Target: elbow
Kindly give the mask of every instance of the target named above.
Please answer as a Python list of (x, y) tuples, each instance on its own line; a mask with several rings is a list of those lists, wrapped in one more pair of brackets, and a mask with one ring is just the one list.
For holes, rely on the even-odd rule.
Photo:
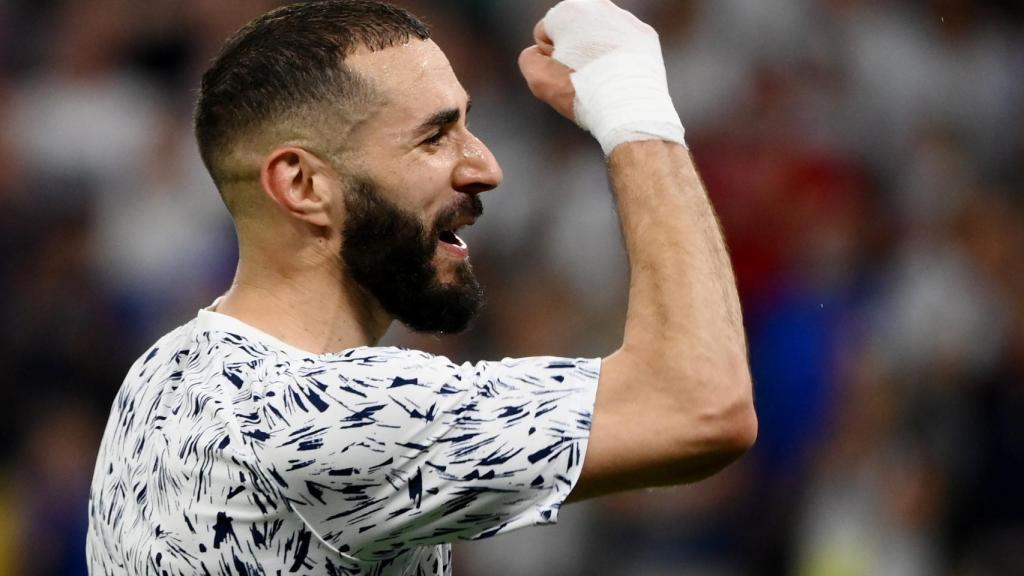
[(752, 448), (756, 441), (758, 432), (758, 421), (752, 400), (740, 403), (731, 409), (729, 414), (722, 422), (717, 443), (719, 451), (731, 461), (737, 459)]
[(758, 420), (751, 402), (737, 404), (729, 409), (727, 413), (718, 415), (708, 427), (708, 433), (705, 439), (702, 460), (708, 464), (706, 475), (713, 474), (737, 460), (753, 447), (758, 433)]
[(717, 401), (706, 406), (698, 420), (698, 441), (693, 443), (694, 437), (690, 436), (685, 448), (679, 471), (686, 475), (685, 481), (699, 480), (717, 473), (737, 460), (753, 447), (757, 438), (759, 425), (753, 401), (749, 373), (744, 369), (740, 375), (735, 375), (726, 382), (719, 380), (717, 389), (722, 391)]
[(715, 437), (712, 443), (725, 459), (730, 462), (738, 458), (751, 449), (756, 441), (758, 432), (758, 420), (753, 400), (751, 375), (745, 365), (730, 375), (729, 381), (721, 384), (720, 389), (731, 390), (732, 394), (725, 394), (722, 403), (717, 410), (712, 412), (712, 418), (717, 424), (711, 427), (715, 432)]
[(754, 446), (758, 431), (758, 421), (752, 405), (743, 409), (737, 408), (736, 412), (718, 421), (703, 443), (702, 449), (698, 449), (696, 454), (691, 453), (685, 463), (681, 462), (679, 471), (684, 475), (677, 479), (688, 483), (715, 475), (738, 460)]

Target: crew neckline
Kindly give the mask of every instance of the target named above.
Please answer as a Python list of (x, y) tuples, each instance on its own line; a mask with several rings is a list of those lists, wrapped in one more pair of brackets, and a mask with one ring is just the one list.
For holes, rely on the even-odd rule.
[(351, 351), (368, 347), (364, 346), (344, 349), (334, 352), (317, 353), (299, 348), (253, 326), (235, 317), (215, 311), (221, 299), (219, 298), (209, 306), (199, 310), (197, 318), (197, 325), (201, 330), (227, 332), (237, 334), (247, 338), (285, 351), (292, 354), (310, 357), (321, 357), (342, 355)]

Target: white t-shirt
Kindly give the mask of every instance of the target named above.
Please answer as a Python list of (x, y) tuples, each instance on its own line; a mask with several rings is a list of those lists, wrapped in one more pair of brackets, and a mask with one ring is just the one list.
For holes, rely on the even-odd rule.
[(445, 358), (397, 348), (359, 348), (323, 356), (303, 352), (233, 318), (205, 310), (197, 318), (162, 338), (134, 364), (115, 399), (100, 450), (91, 490), (87, 552), (91, 575), (295, 574), (354, 575), (451, 574), (451, 541), (489, 536), (525, 526), (554, 523), (559, 507), (579, 478), (587, 444), (600, 367), (600, 361), (535, 358), (457, 365)]

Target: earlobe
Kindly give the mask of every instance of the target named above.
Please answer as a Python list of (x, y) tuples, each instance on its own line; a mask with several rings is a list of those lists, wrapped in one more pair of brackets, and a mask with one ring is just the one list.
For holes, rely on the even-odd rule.
[(330, 198), (329, 191), (324, 189), (321, 183), (323, 179), (315, 177), (325, 169), (323, 163), (307, 150), (294, 147), (276, 149), (267, 157), (261, 171), (261, 185), (265, 194), (281, 209), (290, 215), (317, 226), (330, 226), (329, 212)]

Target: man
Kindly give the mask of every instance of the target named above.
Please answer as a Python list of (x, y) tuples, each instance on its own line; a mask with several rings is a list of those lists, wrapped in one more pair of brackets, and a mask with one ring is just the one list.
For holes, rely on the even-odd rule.
[(449, 574), (452, 542), (555, 521), (561, 503), (623, 490), (693, 481), (718, 471), (752, 445), (756, 431), (741, 316), (728, 258), (717, 223), (683, 141), (683, 130), (668, 95), (658, 40), (654, 31), (606, 0), (567, 0), (554, 7), (536, 29), (536, 43), (521, 55), (522, 72), (537, 97), (593, 133), (606, 151), (631, 267), (630, 302), (622, 347), (603, 361), (537, 358), (455, 365), (445, 358), (374, 345), (395, 318), (419, 331), (457, 332), (474, 316), (481, 297), (459, 230), (481, 215), (479, 195), (500, 185), (502, 173), (488, 149), (467, 130), (468, 97), (424, 25), (403, 10), (370, 0), (336, 0), (283, 7), (254, 21), (232, 38), (204, 77), (195, 119), (200, 150), (237, 226), (241, 258), (232, 289), (194, 320), (165, 336), (132, 367), (112, 407), (92, 486), (88, 556), (93, 574)]

